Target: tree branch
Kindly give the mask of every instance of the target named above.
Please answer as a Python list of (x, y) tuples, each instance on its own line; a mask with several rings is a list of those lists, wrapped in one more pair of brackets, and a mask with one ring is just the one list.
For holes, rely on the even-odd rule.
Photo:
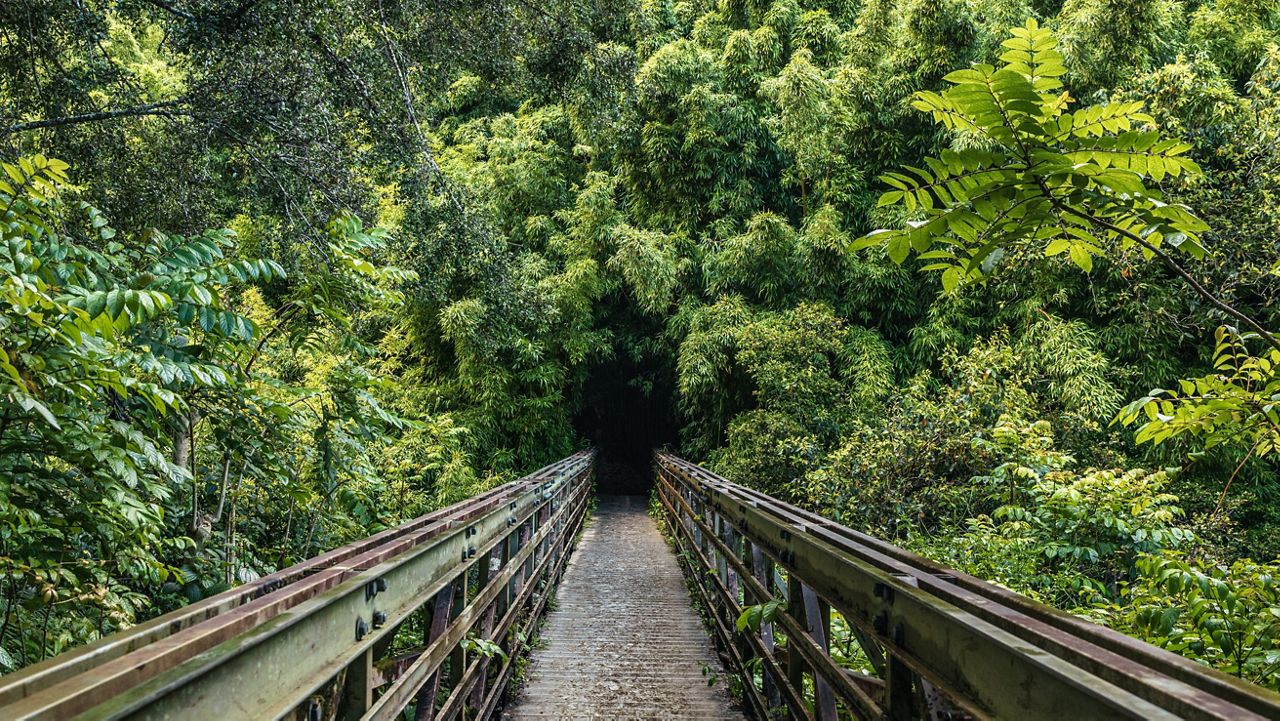
[(177, 100), (139, 105), (108, 111), (95, 112), (23, 123), (0, 129), (0, 136), (39, 129), (122, 118), (126, 117), (188, 115), (186, 111), (175, 109), (180, 104)]
[(1194, 291), (1213, 306), (1246, 326), (1255, 332), (1275, 349), (1280, 350), (1280, 341), (1251, 317), (1218, 298), (1177, 263), (1174, 259), (1161, 249), (1132, 232), (1094, 215), (1060, 202), (1050, 196), (1055, 206), (1068, 213), (1097, 225), (1136, 243), (1161, 260), (1166, 266), (1190, 285)]
[(371, 95), (367, 85), (362, 78), (347, 61), (338, 55), (327, 43), (322, 35), (312, 27), (308, 27), (307, 34), (336, 69), (349, 76), (355, 85), (356, 89), (369, 112), (372, 120), (375, 124), (381, 124), (381, 114)]
[(401, 64), (399, 53), (392, 41), (383, 5), (383, 0), (378, 0), (377, 4), (380, 33), (383, 39), (385, 52), (402, 90), (407, 120), (415, 131), (418, 142), (420, 155), (434, 179), (439, 183), (441, 188), (461, 217), (466, 218), (466, 210), (460, 198), (436, 161), (430, 147), (428, 139), (422, 128), (415, 111), (413, 94), (404, 68)]
[(291, 302), (285, 306), (282, 306), (277, 312), (278, 319), (275, 325), (265, 334), (261, 338), (254, 348), (243, 369), (243, 373), (247, 376), (253, 365), (259, 357), (265, 345), (276, 333), (280, 331), (288, 320), (302, 310), (301, 305)]
[(170, 3), (163, 0), (144, 0), (148, 3), (176, 16), (194, 22), (197, 20), (196, 16), (189, 12), (176, 7)]

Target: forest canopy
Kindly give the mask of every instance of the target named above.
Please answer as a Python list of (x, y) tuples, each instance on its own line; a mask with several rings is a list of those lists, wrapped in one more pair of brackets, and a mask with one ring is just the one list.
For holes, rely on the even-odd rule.
[(416, 0), (15, 0), (0, 6), (0, 565), (0, 671), (9, 671), (481, 491), (595, 442), (608, 451), (662, 443), (734, 480), (1257, 683), (1280, 685), (1280, 22), (1280, 7), (1268, 0), (506, 0), (423, 2)]

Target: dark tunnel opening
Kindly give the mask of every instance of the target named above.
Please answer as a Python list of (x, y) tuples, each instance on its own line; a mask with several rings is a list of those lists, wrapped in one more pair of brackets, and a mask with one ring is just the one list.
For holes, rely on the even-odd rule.
[(642, 367), (624, 357), (614, 359), (593, 370), (584, 387), (583, 403), (575, 421), (576, 430), (597, 449), (597, 482), (600, 494), (647, 495), (655, 483), (652, 453), (655, 448), (674, 447), (679, 432), (674, 419), (673, 382), (668, 374)]

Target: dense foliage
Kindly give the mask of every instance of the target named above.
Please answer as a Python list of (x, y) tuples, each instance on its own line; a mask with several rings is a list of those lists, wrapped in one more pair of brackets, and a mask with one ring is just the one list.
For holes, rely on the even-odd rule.
[(504, 480), (586, 443), (599, 413), (628, 414), (612, 377), (668, 418), (679, 450), (729, 476), (1018, 590), (1261, 683), (1279, 683), (1280, 431), (1280, 10), (1265, 0), (671, 0), (457, 2), (310, 0), (49, 0), (0, 5), (0, 153), (5, 155), (0, 290), (0, 666), (8, 670)]

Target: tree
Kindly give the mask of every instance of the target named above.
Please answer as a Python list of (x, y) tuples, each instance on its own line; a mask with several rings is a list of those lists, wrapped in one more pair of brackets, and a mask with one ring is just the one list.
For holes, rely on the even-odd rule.
[[(1165, 246), (1199, 258), (1204, 252), (1197, 239), (1206, 226), (1184, 206), (1162, 202), (1162, 194), (1148, 183), (1199, 171), (1198, 165), (1182, 156), (1191, 146), (1132, 128), (1151, 121), (1139, 103), (1117, 103), (1066, 111), (1072, 99), (1058, 78), (1067, 72), (1052, 34), (1032, 20), (1006, 41), (1000, 69), (983, 63), (945, 76), (953, 87), (941, 93), (917, 92), (915, 107), (966, 139), (971, 147), (945, 151), (937, 158), (925, 158), (929, 169), (908, 167), (908, 173), (888, 173), (881, 179), (895, 188), (880, 196), (879, 206), (899, 204), (924, 216), (904, 230), (878, 230), (852, 244), (854, 250), (884, 243), (892, 260), (901, 263), (914, 253), (931, 262), (924, 269), (941, 272), (944, 290), (952, 291), (965, 282), (983, 279), (1009, 251), (1025, 246), (1038, 246), (1047, 257), (1065, 253), (1086, 273), (1108, 245), (1116, 245), (1121, 254), (1136, 248), (1149, 258), (1157, 257), (1199, 289), (1199, 284), (1178, 265)], [(1253, 322), (1232, 308), (1222, 309), (1236, 319)]]
[[(1134, 126), (1153, 122), (1137, 102), (1115, 103), (1067, 111), (1071, 98), (1057, 78), (1066, 73), (1052, 34), (1031, 20), (1006, 42), (1002, 68), (982, 64), (946, 76), (953, 87), (943, 93), (919, 92), (915, 105), (951, 130), (972, 138), (977, 147), (943, 152), (939, 158), (926, 158), (927, 169), (908, 167), (909, 173), (889, 173), (882, 178), (896, 189), (882, 195), (880, 205), (900, 204), (924, 216), (903, 230), (875, 232), (852, 244), (855, 249), (885, 243), (891, 258), (901, 263), (913, 253), (929, 262), (924, 269), (940, 271), (944, 289), (951, 292), (964, 283), (984, 279), (1007, 253), (1036, 249), (1048, 257), (1065, 253), (1082, 271), (1091, 271), (1095, 257), (1107, 255), (1125, 263), (1135, 250), (1162, 263), (1231, 321), (1249, 327), (1248, 335), (1228, 328), (1218, 335), (1234, 344), (1227, 355), (1220, 345), (1217, 364), (1237, 373), (1222, 384), (1204, 380), (1195, 395), (1158, 399), (1168, 392), (1158, 391), (1127, 409), (1120, 419), (1131, 423), (1145, 407), (1151, 420), (1137, 439), (1156, 440), (1187, 431), (1216, 434), (1224, 418), (1270, 450), (1276, 412), (1264, 404), (1259, 415), (1237, 415), (1241, 398), (1256, 391), (1239, 382), (1268, 384), (1275, 376), (1271, 353), (1280, 353), (1280, 341), (1259, 322), (1209, 291), (1173, 257), (1176, 251), (1200, 259), (1205, 253), (1198, 236), (1209, 228), (1185, 206), (1165, 201), (1153, 184), (1171, 176), (1200, 173), (1198, 165), (1183, 156), (1191, 146)], [(1223, 358), (1247, 355), (1242, 344), (1256, 337), (1273, 347), (1268, 354), (1239, 368)], [(1176, 401), (1186, 412), (1178, 423), (1165, 422)], [(1226, 408), (1227, 415), (1208, 416)]]
[[(395, 286), (414, 280), (413, 274), (371, 262), (386, 239), (351, 216), (338, 216), (328, 226), (326, 247), (295, 263), (300, 273), (269, 311), (260, 291), (287, 281), (280, 263), (235, 254), (236, 233), (221, 229), (183, 238), (152, 230), (136, 235), (117, 232), (101, 211), (84, 202), (72, 202), (66, 163), (36, 155), (0, 165), (7, 178), (0, 182), (0, 443), (0, 541), (4, 548), (0, 661), (11, 668), (131, 623), (151, 605), (165, 602), (165, 587), (189, 596), (252, 577), (277, 562), (260, 556), (247, 560), (239, 522), (256, 490), (281, 500), (312, 502), (300, 515), (312, 522), (322, 513), (335, 517), (326, 502), (379, 475), (370, 460), (382, 439), (412, 424), (384, 411), (374, 395), (382, 381), (362, 365), (351, 318), (379, 303), (399, 300)], [(280, 369), (276, 341), (286, 341), (296, 370), (300, 351), (316, 362), (305, 379)], [(290, 528), (283, 538), (257, 539), (288, 557)], [(300, 552), (311, 555), (311, 532)], [(301, 438), (315, 443), (299, 452)]]

